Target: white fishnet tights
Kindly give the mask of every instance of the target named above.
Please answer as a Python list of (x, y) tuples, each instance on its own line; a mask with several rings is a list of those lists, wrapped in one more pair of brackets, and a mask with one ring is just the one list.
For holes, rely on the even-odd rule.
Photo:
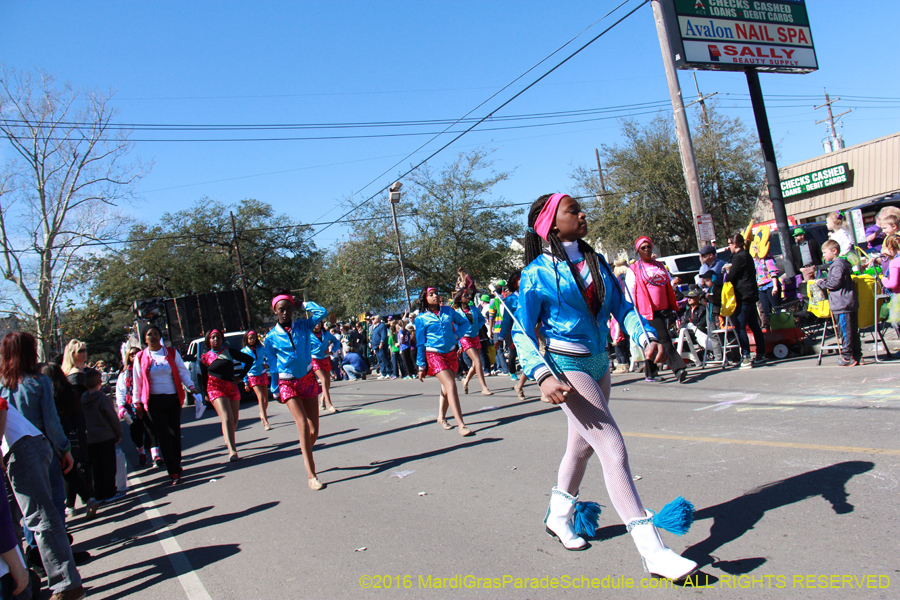
[(558, 488), (572, 495), (577, 495), (590, 457), (596, 452), (600, 459), (607, 490), (613, 506), (625, 524), (632, 519), (643, 518), (645, 513), (633, 481), (628, 461), (627, 451), (622, 436), (607, 405), (612, 381), (608, 371), (598, 384), (589, 374), (578, 371), (568, 371), (564, 373), (575, 389), (561, 406), (568, 419), (568, 434), (567, 449), (559, 468), (558, 477)]

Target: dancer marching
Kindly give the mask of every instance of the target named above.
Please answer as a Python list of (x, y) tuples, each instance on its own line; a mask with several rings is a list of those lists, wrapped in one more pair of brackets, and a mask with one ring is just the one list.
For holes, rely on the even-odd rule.
[(312, 368), (311, 343), (313, 326), (326, 316), (326, 309), (312, 302), (305, 302), (301, 306), (312, 314), (310, 319), (294, 320), (294, 299), (289, 290), (279, 287), (273, 291), (272, 307), (278, 321), (267, 335), (265, 341), (266, 354), (271, 376), (270, 389), (279, 402), (288, 406), (298, 430), (300, 446), (308, 476), (308, 484), (311, 490), (322, 490), (325, 486), (317, 478), (312, 449), (317, 439), (319, 423), (318, 398), (321, 389)]
[(519, 287), (521, 275), (521, 271), (517, 271), (511, 276), (506, 285), (506, 294), (504, 301), (506, 308), (503, 312), (503, 317), (501, 328), (500, 338), (507, 341), (509, 349), (509, 358), (508, 362), (510, 369), (510, 376), (516, 383), (514, 387), (518, 398), (522, 400), (527, 399), (523, 389), (528, 379), (524, 372), (520, 378), (515, 374), (518, 351), (511, 334), (513, 322), (511, 312), (514, 313), (518, 310), (519, 302)]
[(257, 398), (260, 411), (260, 418), (266, 431), (272, 429), (267, 417), (269, 377), (266, 371), (265, 350), (263, 344), (261, 344), (257, 333), (251, 330), (244, 335), (244, 345), (241, 351), (253, 360), (252, 365), (244, 378), (245, 390), (254, 392)]
[(434, 375), (441, 383), (439, 402), (438, 424), (446, 430), (453, 429), (446, 419), (448, 404), (458, 425), (460, 434), (465, 437), (472, 433), (465, 425), (459, 400), (455, 377), (458, 370), (457, 337), (465, 336), (470, 327), (469, 321), (451, 308), (443, 305), (441, 297), (435, 288), (426, 286), (419, 298), (419, 305), (421, 312), (414, 321), (417, 344), (417, 363), (419, 371), (418, 378), (423, 382), (426, 375)]
[(465, 352), (471, 362), (471, 366), (465, 378), (463, 388), (464, 394), (468, 394), (468, 385), (473, 376), (477, 375), (482, 388), (482, 395), (489, 396), (493, 394), (487, 386), (481, 359), (481, 343), (479, 337), (479, 331), (486, 321), (480, 311), (471, 304), (474, 294), (469, 288), (463, 288), (456, 293), (453, 302), (453, 308), (470, 323), (469, 331), (459, 339), (459, 349), (458, 354)]
[[(648, 360), (665, 361), (665, 350), (656, 342), (655, 332), (626, 300), (607, 263), (583, 239), (587, 232), (586, 216), (576, 201), (565, 194), (540, 196), (531, 207), (525, 244), (525, 261), (528, 265), (522, 272), (517, 316), (519, 323), (514, 328), (514, 335), (525, 373), (537, 380), (543, 393), (552, 403), (560, 405), (568, 420), (567, 449), (559, 468), (557, 486), (552, 489), (550, 504), (545, 521), (548, 533), (558, 538), (567, 550), (584, 550), (588, 543), (574, 531), (573, 522), (579, 490), (588, 460), (595, 451), (599, 456), (611, 502), (633, 537), (647, 570), (655, 575), (678, 580), (696, 570), (697, 564), (680, 556), (664, 545), (655, 526), (662, 514), (683, 517), (683, 523), (691, 520), (691, 506), (683, 500), (673, 515), (668, 505), (655, 520), (652, 511), (645, 511), (633, 482), (624, 441), (608, 407), (611, 379), (605, 347), (608, 333), (606, 323), (611, 314), (643, 348)], [(546, 361), (557, 371), (564, 374), (571, 387), (558, 380), (538, 355), (534, 327), (539, 321), (541, 334), (547, 341)], [(541, 237), (549, 243), (549, 253), (542, 253)]]
[[(199, 382), (203, 393), (213, 405), (220, 418), (223, 435), (231, 463), (239, 460), (235, 439), (235, 435), (239, 420), (240, 391), (234, 382), (235, 378), (243, 379), (253, 365), (253, 360), (243, 352), (232, 351), (225, 343), (223, 334), (218, 329), (213, 329), (206, 334), (206, 345), (209, 350), (201, 356), (200, 365), (201, 374)], [(237, 362), (242, 364), (241, 371), (236, 377), (234, 367)]]
[(322, 389), (319, 399), (319, 408), (333, 414), (339, 411), (333, 405), (330, 393), (331, 374), (333, 366), (330, 357), (331, 348), (340, 347), (340, 343), (335, 336), (323, 329), (321, 321), (313, 327), (313, 334), (310, 338), (311, 345), (312, 367)]

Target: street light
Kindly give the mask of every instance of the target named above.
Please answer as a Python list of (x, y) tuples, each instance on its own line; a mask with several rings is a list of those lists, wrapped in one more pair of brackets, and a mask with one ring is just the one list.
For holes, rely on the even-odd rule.
[(389, 189), (389, 197), (394, 227), (397, 240), (400, 269), (406, 298), (407, 312), (411, 312), (411, 304), (407, 281), (405, 274), (405, 270), (402, 247), (397, 219), (395, 206), (400, 200), (401, 195), (400, 190), (402, 186), (401, 182), (397, 181), (392, 184)]

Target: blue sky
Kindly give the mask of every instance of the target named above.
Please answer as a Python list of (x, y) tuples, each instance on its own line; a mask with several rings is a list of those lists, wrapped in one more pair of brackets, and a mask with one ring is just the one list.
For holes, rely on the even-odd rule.
[[(165, 124), (242, 124), (327, 123), (458, 119), (618, 4), (614, 2), (534, 1), (456, 2), (176, 2), (4, 1), (0, 5), (0, 57), (6, 65), (25, 70), (42, 68), (78, 86), (114, 90), (119, 122)], [(228, 203), (254, 197), (304, 223), (340, 217), (339, 200), (367, 197), (450, 138), (444, 136), (367, 187), (363, 187), (429, 138), (411, 137), (263, 142), (136, 142), (134, 154), (155, 164), (136, 190), (143, 200), (128, 209), (137, 217), (153, 223), (165, 212), (179, 210), (206, 196)], [(809, 75), (761, 74), (773, 136), (779, 145), (782, 166), (821, 154), (825, 113), (812, 107), (824, 102), (823, 87), (834, 96), (857, 98), (836, 103), (836, 113), (853, 107), (842, 131), (848, 145), (900, 131), (900, 72), (895, 61), (898, 4), (887, 0), (853, 3), (820, 0), (807, 3), (820, 69)], [(502, 116), (666, 102), (668, 97), (652, 12), (649, 4), (498, 113)], [(607, 120), (501, 131), (473, 131), (431, 161), (438, 167), (459, 152), (482, 146), (495, 148), (496, 168), (515, 173), (495, 191), (510, 202), (527, 202), (546, 192), (569, 189), (574, 164), (594, 164), (593, 148), (618, 142), (618, 121)], [(699, 72), (698, 77), (703, 93), (719, 92), (722, 109), (753, 124), (744, 74)], [(135, 133), (133, 139), (334, 135), (335, 131)], [(484, 116), (569, 52), (569, 48), (473, 114)], [(579, 47), (639, 1), (633, 0), (616, 14), (585, 31), (570, 48)], [(342, 227), (331, 227), (314, 240), (320, 247), (332, 245), (343, 233)], [(680, 72), (686, 98), (696, 94), (690, 72)], [(873, 109), (872, 97), (897, 99)], [(385, 133), (380, 129), (352, 133)]]

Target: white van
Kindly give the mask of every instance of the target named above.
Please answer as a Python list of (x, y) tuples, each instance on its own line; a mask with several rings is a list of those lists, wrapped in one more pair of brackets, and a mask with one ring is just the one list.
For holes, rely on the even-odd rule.
[[(659, 257), (656, 260), (664, 265), (669, 272), (672, 278), (679, 277), (682, 285), (692, 284), (695, 283), (695, 278), (699, 273), (702, 264), (699, 253), (692, 253), (688, 254), (674, 255)], [(725, 247), (717, 250), (717, 257), (727, 263), (731, 260), (731, 252), (729, 248)]]

